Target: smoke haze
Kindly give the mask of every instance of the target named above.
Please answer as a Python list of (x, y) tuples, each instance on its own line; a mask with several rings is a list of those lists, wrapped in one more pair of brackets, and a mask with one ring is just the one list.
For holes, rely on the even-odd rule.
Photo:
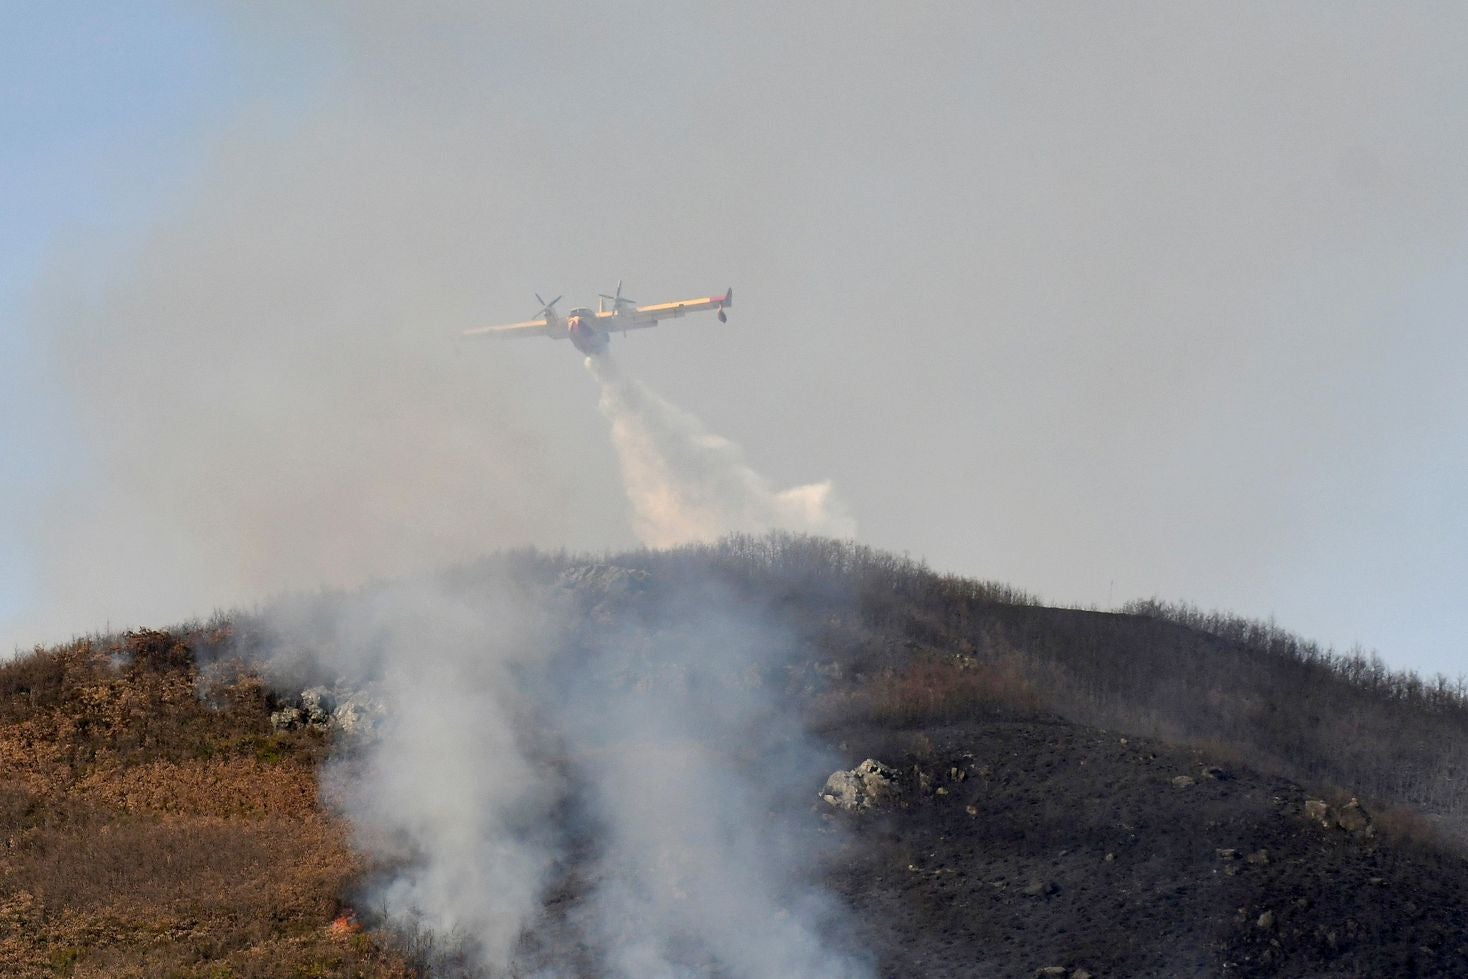
[(355, 584), (526, 543), (593, 551), (702, 530), (628, 523), (618, 466), (565, 343), (456, 347), (455, 330), (530, 316), (535, 292), (587, 298), (621, 278), (642, 302), (738, 286), (741, 300), (727, 328), (689, 318), (618, 344), (618, 359), (660, 394), (749, 452), (771, 488), (831, 477), (870, 544), (1069, 603), (1163, 596), (1266, 618), (1344, 648), (1359, 640), (1395, 663), (1460, 673), (1468, 509), (1462, 506), (1467, 261), (1468, 19), (1457, 5), (1146, 4), (1051, 11), (1010, 4), (908, 4), (855, 15), (826, 5), (640, 3), (614, 14), (567, 4), (442, 4), (433, 13), (370, 2), (192, 7), (179, 14), (218, 56), (157, 61), (146, 45), (126, 58), (203, 92), (162, 140), (137, 116), (167, 105), (126, 72), (78, 82), (71, 63), (37, 59), (16, 90), (116, 109), (99, 131), (92, 116), (38, 113), (15, 133), (102, 132), (88, 143), (42, 143), (32, 170), (77, 171), (97, 209), (49, 228), (6, 349), (4, 535), (12, 593), (0, 597), (7, 646), (98, 628), (174, 620), (291, 588)]

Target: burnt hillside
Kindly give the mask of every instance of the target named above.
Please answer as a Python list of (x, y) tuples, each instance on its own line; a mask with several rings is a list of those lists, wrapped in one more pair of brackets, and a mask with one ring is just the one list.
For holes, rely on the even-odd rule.
[[(714, 547), (616, 556), (614, 561), (669, 577), (693, 573), (689, 565), (712, 567), (787, 620), (806, 642), (811, 662), (839, 672), (849, 686), (869, 686), (886, 698), (905, 687), (928, 685), (940, 701), (947, 675), (971, 686), (968, 673), (987, 676), (1025, 704), (1041, 707), (1071, 722), (1205, 747), (1218, 755), (1328, 791), (1347, 791), (1380, 808), (1405, 807), (1453, 834), (1468, 839), (1468, 691), (1465, 680), (1389, 671), (1376, 656), (1336, 654), (1269, 624), (1149, 602), (1116, 613), (1047, 607), (1007, 586), (937, 574), (919, 563), (866, 548), (815, 537), (731, 538)], [(932, 721), (920, 711), (913, 721)]]
[[(310, 717), (306, 685), (367, 683), (386, 667), (368, 622), (390, 604), (392, 585), (296, 600), (288, 611), (234, 615), (208, 624), (88, 640), (0, 666), (0, 971), (15, 976), (338, 976), (616, 974), (583, 928), (609, 873), (606, 811), (594, 808), (590, 773), (622, 761), (657, 769), (663, 749), (604, 730), (608, 717), (665, 711), (682, 690), (710, 693), (708, 725), (774, 735), (716, 739), (732, 782), (769, 790), (751, 818), (779, 817), (809, 854), (816, 885), (848, 913), (820, 927), (879, 976), (953, 976), (1355, 976), (1468, 974), (1468, 868), (1462, 847), (1468, 803), (1459, 779), (1468, 746), (1468, 704), (1461, 684), (1390, 673), (1375, 660), (1331, 654), (1273, 627), (1151, 604), (1116, 613), (1048, 608), (1005, 586), (940, 575), (904, 558), (822, 538), (733, 536), (716, 545), (610, 555), (593, 564), (569, 555), (516, 551), (432, 577), (432, 608), (401, 635), (416, 652), (409, 681), (432, 670), (430, 631), (457, 607), (505, 601), (545, 611), (546, 662), (514, 669), (544, 671), (575, 718), (517, 717), (528, 762), (553, 775), (559, 858), (506, 969), (475, 967), (474, 938), (406, 926), (376, 902), (373, 882), (420, 858), (410, 846), (359, 852), (374, 835), (350, 831), (322, 762), (355, 779), (366, 735)], [(754, 974), (692, 940), (675, 952), (684, 974)], [(823, 770), (772, 758), (789, 731), (804, 731)], [(735, 656), (704, 670), (694, 649), (711, 640), (735, 643)], [(363, 676), (342, 677), (338, 648), (350, 647)], [(327, 633), (297, 626), (324, 619), (353, 626)], [(739, 622), (761, 624), (750, 636), (729, 632)]]

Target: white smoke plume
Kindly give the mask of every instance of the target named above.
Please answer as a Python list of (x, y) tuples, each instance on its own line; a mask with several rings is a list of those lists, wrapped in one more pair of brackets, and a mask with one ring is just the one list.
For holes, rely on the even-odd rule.
[(361, 848), (392, 864), (392, 871), (375, 891), (369, 911), (385, 917), (405, 934), (433, 936), (493, 970), (509, 962), (524, 929), (537, 910), (555, 849), (546, 829), (559, 789), (554, 771), (536, 758), (525, 721), (532, 713), (515, 675), (543, 657), (544, 643), (533, 641), (533, 608), (497, 590), (469, 596), (421, 582), (377, 589), (316, 618), (306, 633), (296, 621), (285, 632), (358, 683), (370, 682), (382, 711), (381, 728), (365, 750), (340, 759), (327, 776), (327, 795), (349, 816)]
[(668, 403), (641, 383), (624, 375), (608, 355), (587, 358), (586, 367), (601, 384), (600, 408), (609, 421), (626, 491), (634, 510), (636, 532), (645, 545), (656, 547), (711, 540), (732, 532), (758, 532), (771, 529), (801, 531), (842, 538), (855, 535), (854, 523), (827, 480), (777, 491), (745, 462), (740, 446), (707, 430), (696, 417)]
[(760, 679), (779, 674), (793, 643), (747, 602), (742, 603), (717, 583), (685, 568), (676, 586), (652, 581), (640, 615), (625, 627), (597, 627), (591, 643), (595, 658), (587, 669), (565, 672), (560, 699), (575, 705), (570, 741), (599, 747), (583, 756), (575, 771), (590, 787), (602, 845), (596, 865), (597, 886), (584, 911), (585, 927), (607, 951), (606, 966), (613, 976), (632, 977), (722, 974), (734, 976), (860, 976), (867, 968), (832, 942), (831, 926), (840, 918), (835, 902), (811, 882), (822, 841), (800, 818), (810, 809), (813, 788), (832, 765), (807, 743), (797, 718)]
[(796, 646), (788, 634), (710, 574), (652, 555), (650, 571), (602, 566), (563, 567), (550, 559), (500, 559), (435, 579), (375, 587), (336, 600), (309, 599), (265, 613), (277, 679), (329, 683), (380, 703), (382, 719), (372, 735), (350, 740), (326, 777), (328, 797), (349, 817), (359, 845), (382, 869), (358, 908), (409, 938), (434, 976), (790, 977), (864, 977), (871, 973), (865, 958), (849, 950), (839, 906), (816, 882), (827, 834), (808, 817), (816, 788), (834, 763), (810, 744), (776, 681)]

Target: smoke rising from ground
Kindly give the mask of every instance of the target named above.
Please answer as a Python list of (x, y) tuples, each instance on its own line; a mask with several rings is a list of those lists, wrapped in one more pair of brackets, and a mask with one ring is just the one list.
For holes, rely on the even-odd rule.
[(669, 403), (639, 382), (626, 376), (609, 355), (586, 358), (586, 367), (601, 384), (600, 408), (609, 421), (627, 495), (633, 507), (637, 534), (647, 546), (664, 547), (686, 542), (711, 540), (728, 533), (781, 529), (841, 537), (854, 536), (856, 527), (828, 480), (777, 491), (745, 462), (740, 446), (707, 430), (697, 418)]
[(340, 691), (368, 691), (383, 711), (374, 734), (348, 742), (326, 778), (328, 796), (350, 821), (358, 844), (385, 869), (358, 900), (358, 908), (425, 948), (436, 975), (649, 976), (866, 976), (867, 964), (844, 949), (840, 908), (814, 883), (828, 835), (806, 822), (816, 788), (835, 763), (813, 748), (777, 691), (794, 642), (761, 611), (706, 574), (660, 575), (604, 566), (576, 566), (560, 574), (530, 561), (507, 559), (448, 576), (368, 589), (333, 601), (309, 600), (278, 606), (265, 614), (278, 683), (329, 682)]
[(309, 670), (325, 668), (355, 684), (370, 683), (383, 711), (380, 730), (366, 749), (337, 763), (326, 776), (327, 792), (350, 820), (359, 846), (372, 856), (394, 862), (397, 869), (375, 888), (368, 909), (405, 931), (432, 935), (445, 942), (470, 940), (470, 953), (491, 968), (509, 962), (521, 934), (537, 910), (555, 849), (545, 827), (559, 790), (555, 772), (534, 756), (522, 726), (530, 709), (514, 673), (534, 666), (544, 647), (533, 640), (532, 611), (495, 592), (466, 596), (419, 582), (376, 590), (308, 620), (281, 624)]
[(844, 976), (864, 974), (865, 969), (829, 944), (825, 929), (838, 917), (835, 905), (810, 883), (811, 858), (822, 842), (799, 821), (828, 768), (806, 742), (796, 718), (760, 680), (783, 665), (792, 641), (716, 583), (694, 579), (667, 591), (652, 583), (655, 597), (631, 629), (596, 630), (591, 668), (566, 673), (574, 715), (572, 742), (601, 746), (577, 767), (590, 784), (604, 847), (596, 866), (600, 880), (588, 907), (594, 929), (609, 950), (614, 974), (631, 977), (709, 973), (711, 964), (738, 976)]

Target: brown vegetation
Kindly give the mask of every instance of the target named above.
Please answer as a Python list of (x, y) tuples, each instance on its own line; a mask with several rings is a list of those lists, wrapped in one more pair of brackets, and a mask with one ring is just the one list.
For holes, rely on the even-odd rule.
[(876, 675), (866, 676), (853, 684), (836, 687), (816, 697), (811, 709), (811, 726), (818, 728), (839, 722), (845, 724), (859, 722), (891, 727), (909, 727), (937, 724), (995, 714), (1036, 712), (1042, 705), (1042, 699), (1015, 661), (981, 662), (969, 658), (924, 654), (914, 656), (909, 662)]
[(407, 968), (372, 935), (328, 931), (361, 867), (341, 828), (317, 803), (316, 766), (325, 751), (320, 738), (307, 732), (271, 734), (261, 681), (247, 672), (220, 671), (218, 681), (201, 682), (192, 646), (220, 645), (224, 638), (217, 632), (190, 638), (158, 632), (131, 633), (116, 640), (89, 640), (0, 665), (0, 973), (8, 977), (79, 976), (245, 979), (249, 977), (404, 976)]

